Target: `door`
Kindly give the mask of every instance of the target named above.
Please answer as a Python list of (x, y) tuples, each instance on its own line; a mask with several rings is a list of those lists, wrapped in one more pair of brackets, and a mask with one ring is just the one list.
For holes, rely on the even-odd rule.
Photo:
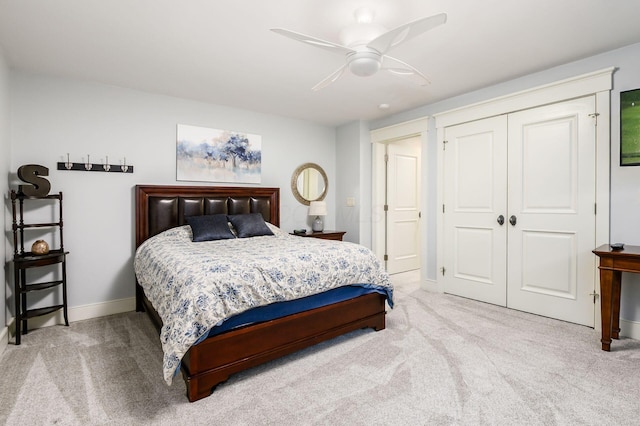
[(506, 115), (446, 128), (445, 133), (444, 173), (445, 177), (444, 198), (444, 255), (445, 259), (444, 286), (446, 292), (502, 306), (506, 306), (506, 234), (505, 217), (507, 209), (507, 148)]
[(509, 217), (514, 217), (514, 224), (508, 224), (509, 261), (507, 299), (507, 307), (594, 327), (594, 305), (592, 293), (595, 287), (595, 257), (591, 252), (595, 244), (595, 191), (596, 143), (594, 118), (590, 116), (595, 110), (595, 98), (588, 97), (511, 114), (508, 119), (509, 157)]
[(595, 259), (591, 252), (595, 244), (595, 187), (596, 153), (595, 122), (592, 116), (595, 111), (593, 96), (445, 128), (444, 181), (444, 286), (446, 292), (537, 314), (590, 326), (594, 325)]
[(391, 143), (386, 145), (387, 151), (387, 212), (386, 216), (387, 224), (387, 271), (391, 274), (404, 272), (420, 268), (420, 152), (420, 138), (415, 137)]

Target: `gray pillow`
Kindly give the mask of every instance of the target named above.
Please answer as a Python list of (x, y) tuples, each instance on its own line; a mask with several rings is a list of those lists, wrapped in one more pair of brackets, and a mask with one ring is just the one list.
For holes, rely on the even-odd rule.
[(229, 215), (228, 219), (235, 229), (239, 238), (251, 237), (256, 236), (274, 235), (272, 231), (269, 229), (260, 213), (252, 213), (250, 214)]
[(185, 218), (186, 222), (191, 226), (193, 237), (192, 241), (194, 242), (211, 241), (225, 239), (232, 239), (236, 237), (231, 231), (228, 225), (227, 215), (223, 214), (218, 214), (214, 215), (189, 216)]

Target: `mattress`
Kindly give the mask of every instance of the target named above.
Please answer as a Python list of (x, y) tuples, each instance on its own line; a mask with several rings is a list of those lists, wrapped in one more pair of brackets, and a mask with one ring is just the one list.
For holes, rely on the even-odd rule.
[[(177, 372), (182, 358), (189, 348), (212, 333), (219, 333), (232, 328), (308, 309), (318, 303), (335, 303), (330, 297), (351, 298), (348, 292), (376, 291), (386, 295), (388, 304), (393, 306), (393, 288), (388, 275), (372, 251), (358, 244), (292, 236), (276, 227), (269, 225), (275, 235), (193, 243), (190, 226), (173, 228), (148, 239), (138, 248), (134, 261), (136, 276), (147, 297), (162, 319), (161, 341), (164, 353), (163, 364), (165, 380), (170, 383)], [(326, 292), (327, 300), (308, 298)], [(331, 291), (342, 287), (350, 287), (352, 290)], [(283, 303), (299, 299), (298, 305)]]

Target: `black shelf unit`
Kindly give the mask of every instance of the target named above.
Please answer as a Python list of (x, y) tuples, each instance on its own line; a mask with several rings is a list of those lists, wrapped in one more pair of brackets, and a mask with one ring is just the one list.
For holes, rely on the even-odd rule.
[[(27, 320), (52, 313), (62, 309), (66, 326), (68, 326), (67, 297), (66, 257), (69, 252), (64, 250), (63, 235), (63, 196), (62, 192), (41, 197), (28, 196), (12, 190), (11, 195), (13, 219), (13, 231), (14, 255), (13, 259), (14, 271), (14, 292), (16, 317), (15, 326), (15, 344), (20, 346), (21, 334), (27, 334)], [(24, 230), (35, 228), (52, 228), (53, 233), (57, 227), (59, 234), (59, 248), (50, 250), (47, 254), (36, 254), (24, 250)], [(36, 223), (24, 223), (24, 207), (25, 201), (36, 202), (40, 200), (57, 200), (59, 209), (58, 222)], [(27, 293), (46, 290), (61, 287), (63, 303), (55, 305), (31, 309), (27, 309)], [(61, 279), (46, 282), (28, 283), (26, 273), (27, 269), (60, 264)]]

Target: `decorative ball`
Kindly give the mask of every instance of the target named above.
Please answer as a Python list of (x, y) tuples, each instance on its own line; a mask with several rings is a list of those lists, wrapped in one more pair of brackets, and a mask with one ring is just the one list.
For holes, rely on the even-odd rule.
[(47, 242), (43, 240), (38, 240), (33, 243), (33, 244), (31, 248), (32, 253), (38, 255), (44, 255), (49, 253), (49, 246)]

